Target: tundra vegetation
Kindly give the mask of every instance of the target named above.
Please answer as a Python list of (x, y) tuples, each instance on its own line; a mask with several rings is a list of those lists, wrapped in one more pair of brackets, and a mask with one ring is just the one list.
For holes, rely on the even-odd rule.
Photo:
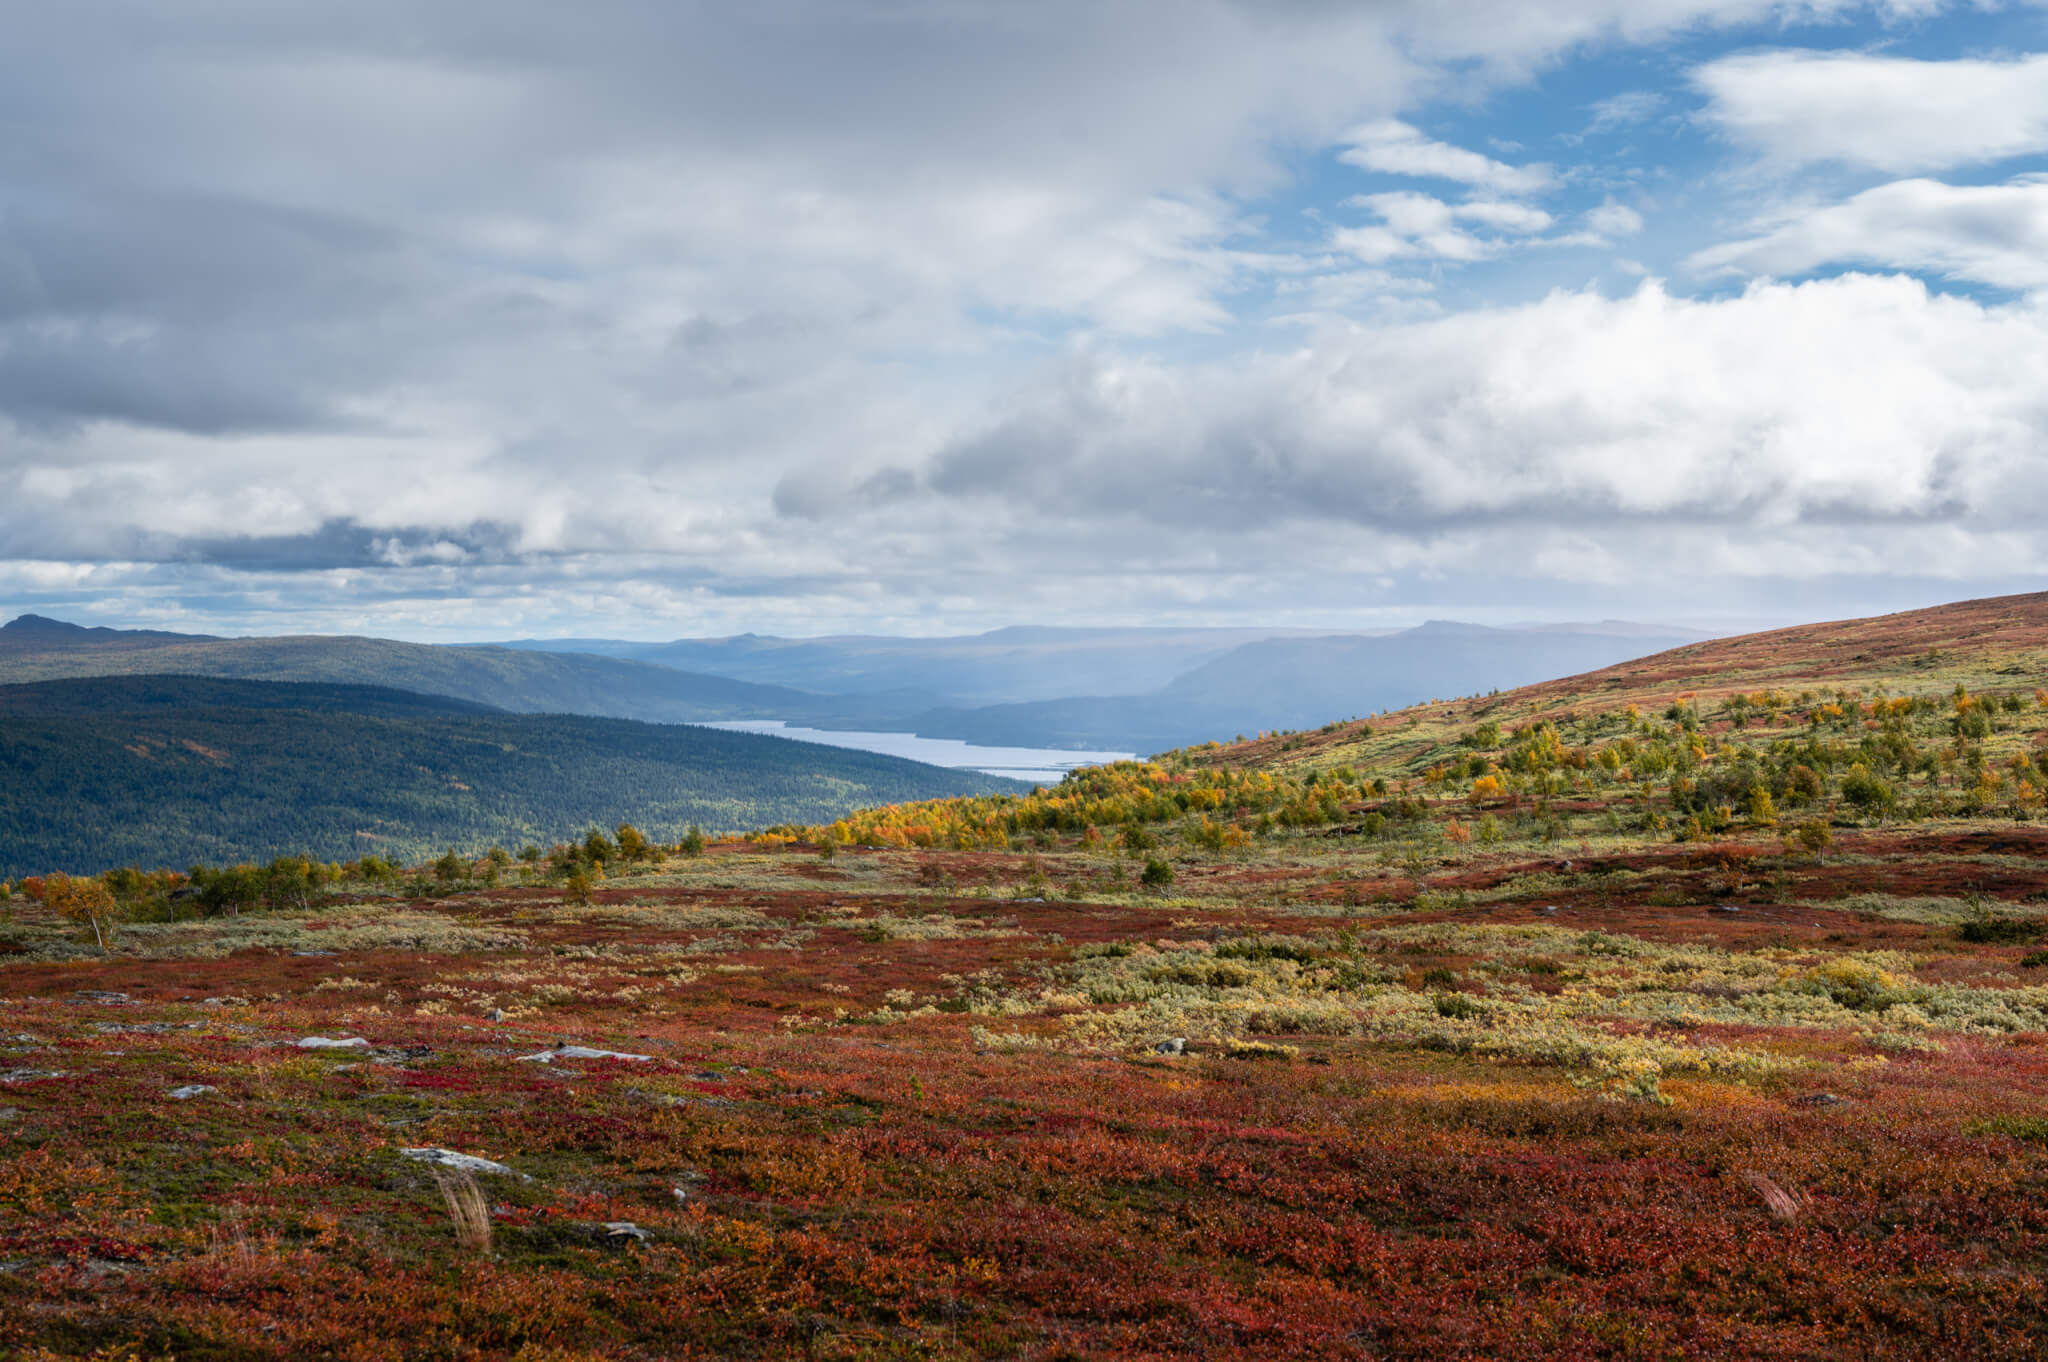
[(1859, 624), (1699, 647), (1559, 683), (1087, 771), (1037, 793), (894, 805), (820, 825), (664, 842), (618, 825), (551, 848), (457, 849), (409, 868), (370, 858), (28, 880), (9, 886), (0, 931), (0, 1354), (26, 1358), (1309, 1357), (2039, 1358), (2048, 1332), (2048, 830), (2039, 822), (2048, 723), (2034, 634), (1952, 609), (1870, 630)]

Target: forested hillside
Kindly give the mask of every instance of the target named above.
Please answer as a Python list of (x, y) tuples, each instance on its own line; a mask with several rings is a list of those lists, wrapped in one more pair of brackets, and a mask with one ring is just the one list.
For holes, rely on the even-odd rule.
[(394, 687), (429, 694), (453, 696), (507, 711), (596, 715), (668, 723), (759, 717), (814, 719), (842, 714), (848, 707), (825, 697), (629, 660), (484, 647), (446, 647), (360, 637), (313, 636), (225, 639), (125, 631), (92, 630), (26, 615), (0, 628), (0, 682), (16, 683), (69, 677), (148, 674), (184, 674), (238, 679)]
[(0, 878), (47, 871), (234, 862), (297, 852), (339, 860), (371, 853), (414, 860), (444, 848), (553, 842), (625, 820), (670, 841), (693, 822), (715, 829), (829, 820), (857, 806), (1016, 787), (1012, 782), (854, 751), (701, 728), (583, 717), (496, 714), (452, 701), (382, 689), (124, 676), (0, 688)]

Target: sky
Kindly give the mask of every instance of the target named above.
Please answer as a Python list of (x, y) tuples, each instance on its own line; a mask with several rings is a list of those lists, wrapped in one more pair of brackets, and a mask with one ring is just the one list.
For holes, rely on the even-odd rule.
[(208, 0), (0, 0), (0, 612), (212, 633), (362, 633), (434, 641), (513, 637), (965, 632), (1014, 624), (1389, 627), (1432, 617), (1758, 623), (1832, 618), (2043, 586), (2048, 526), (2048, 4), (1883, 0), (595, 0)]

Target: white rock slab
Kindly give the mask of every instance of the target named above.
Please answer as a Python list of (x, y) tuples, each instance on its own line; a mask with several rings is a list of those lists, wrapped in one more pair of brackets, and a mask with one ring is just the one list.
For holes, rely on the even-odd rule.
[(443, 1148), (433, 1147), (401, 1148), (400, 1156), (410, 1160), (429, 1163), (471, 1173), (483, 1173), (516, 1176), (526, 1180), (532, 1180), (506, 1166), (493, 1161)]
[(609, 1059), (636, 1062), (652, 1062), (653, 1056), (608, 1051), (575, 1045), (571, 1045), (517, 1057), (520, 1062), (549, 1063), (556, 1059)]

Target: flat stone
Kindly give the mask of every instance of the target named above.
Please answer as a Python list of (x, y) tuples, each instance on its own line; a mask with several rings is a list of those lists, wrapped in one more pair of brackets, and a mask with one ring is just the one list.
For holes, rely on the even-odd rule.
[(1167, 1055), (1179, 1055), (1185, 1053), (1186, 1043), (1186, 1037), (1174, 1037), (1160, 1042), (1154, 1047), (1156, 1053)]
[(532, 1179), (500, 1163), (440, 1147), (401, 1148), (400, 1154), (403, 1158), (472, 1173), (483, 1173), (516, 1176), (528, 1181)]
[(366, 1039), (359, 1037), (336, 1039), (315, 1036), (301, 1039), (294, 1043), (298, 1049), (370, 1049), (370, 1044)]
[(127, 993), (99, 990), (76, 990), (71, 997), (74, 1003), (108, 1005), (130, 1005), (132, 1000)]
[(65, 1077), (65, 1071), (50, 1071), (25, 1068), (19, 1068), (0, 1073), (0, 1083), (20, 1083)]
[(200, 1084), (189, 1084), (172, 1090), (166, 1095), (172, 1100), (185, 1101), (216, 1090), (213, 1086)]
[(516, 1057), (521, 1062), (551, 1063), (555, 1059), (574, 1059), (593, 1060), (606, 1059), (636, 1062), (652, 1062), (653, 1056), (608, 1051), (576, 1045), (564, 1045), (532, 1054)]
[(603, 1226), (602, 1237), (609, 1243), (618, 1246), (627, 1243), (650, 1243), (653, 1237), (651, 1232), (630, 1221), (608, 1222)]

